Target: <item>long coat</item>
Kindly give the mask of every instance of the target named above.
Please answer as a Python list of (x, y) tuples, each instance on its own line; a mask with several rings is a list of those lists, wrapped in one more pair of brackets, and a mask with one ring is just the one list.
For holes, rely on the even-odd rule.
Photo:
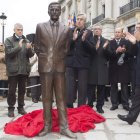
[(135, 69), (135, 76), (137, 76), (133, 79), (135, 79), (134, 83), (135, 81), (136, 86), (140, 86), (140, 40), (139, 42), (138, 40), (136, 44), (132, 46), (132, 52), (134, 56), (136, 56), (135, 66), (134, 71)]
[(54, 41), (54, 39), (53, 35), (50, 21), (47, 22), (41, 23), (37, 25), (36, 31), (35, 46), (35, 50), (38, 56), (38, 61), (39, 59), (38, 66), (39, 69), (38, 69), (40, 73), (56, 71), (59, 72), (65, 72), (65, 62), (64, 62), (67, 50), (67, 44), (68, 28), (64, 25), (60, 23), (59, 24), (58, 33), (56, 41)]
[(95, 49), (91, 58), (91, 65), (89, 71), (89, 75), (88, 84), (99, 85), (104, 85), (108, 84), (108, 50), (103, 48), (103, 46), (106, 40), (105, 38), (101, 37), (100, 40), (100, 44), (98, 49), (97, 50)]
[(7, 80), (8, 78), (6, 72), (5, 58), (5, 56), (4, 47), (2, 46), (0, 46), (0, 80)]
[[(131, 59), (132, 55), (131, 50), (132, 50), (131, 43), (127, 40), (122, 38), (119, 43), (119, 45), (117, 44), (115, 39), (111, 40), (110, 42), (109, 49), (110, 53), (109, 70), (109, 75), (110, 83), (129, 83), (131, 80)], [(120, 57), (122, 53), (116, 53), (116, 48), (117, 50), (118, 46), (125, 46), (126, 50), (124, 59), (124, 63), (121, 65), (119, 65), (117, 64), (118, 60)]]

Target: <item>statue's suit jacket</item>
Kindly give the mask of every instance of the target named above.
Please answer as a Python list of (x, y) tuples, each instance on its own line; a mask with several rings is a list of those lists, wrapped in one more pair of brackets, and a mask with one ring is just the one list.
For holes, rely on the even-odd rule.
[(36, 30), (35, 46), (35, 50), (39, 58), (39, 71), (40, 73), (51, 72), (55, 71), (58, 72), (65, 72), (65, 61), (64, 61), (67, 50), (68, 36), (69, 31), (67, 27), (64, 25), (60, 23), (59, 24), (57, 36), (57, 38), (55, 41), (54, 39), (52, 31), (52, 28), (50, 24), (50, 21), (47, 22), (38, 24)]

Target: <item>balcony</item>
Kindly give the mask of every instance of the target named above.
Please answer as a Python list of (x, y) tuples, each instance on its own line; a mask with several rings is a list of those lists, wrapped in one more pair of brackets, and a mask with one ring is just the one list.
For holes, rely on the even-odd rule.
[(102, 14), (96, 17), (97, 18), (92, 19), (92, 24), (95, 24), (100, 21), (104, 19), (105, 18), (105, 14)]
[(136, 8), (139, 7), (140, 7), (140, 0), (134, 0), (129, 3), (121, 7), (120, 8), (120, 15), (121, 15)]

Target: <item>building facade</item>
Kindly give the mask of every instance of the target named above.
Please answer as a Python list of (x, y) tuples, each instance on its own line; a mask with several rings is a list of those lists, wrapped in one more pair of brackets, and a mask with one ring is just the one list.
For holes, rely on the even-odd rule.
[(69, 16), (74, 14), (76, 15), (79, 13), (86, 13), (87, 17), (87, 21), (86, 25), (89, 27), (91, 27), (96, 24), (101, 24), (103, 27), (103, 36), (109, 39), (114, 35), (114, 29), (117, 27), (121, 27), (128, 31), (133, 33), (135, 25), (138, 22), (140, 22), (140, 0), (58, 0), (60, 3), (62, 8), (61, 21), (65, 23), (67, 26)]

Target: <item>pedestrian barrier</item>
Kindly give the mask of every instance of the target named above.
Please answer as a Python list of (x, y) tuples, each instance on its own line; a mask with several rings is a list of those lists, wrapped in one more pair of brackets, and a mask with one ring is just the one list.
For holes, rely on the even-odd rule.
[[(42, 85), (40, 84), (36, 84), (38, 85), (27, 86), (26, 89), (35, 87), (40, 86)], [(0, 90), (9, 90), (9, 88), (0, 88)], [(18, 88), (17, 87), (17, 89), (18, 89)]]

